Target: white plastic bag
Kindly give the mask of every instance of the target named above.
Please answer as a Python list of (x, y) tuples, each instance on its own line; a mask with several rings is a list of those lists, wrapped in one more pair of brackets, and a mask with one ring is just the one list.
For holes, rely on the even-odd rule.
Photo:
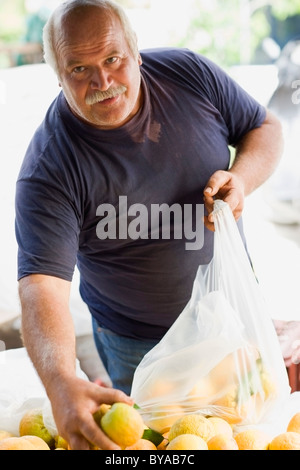
[(228, 205), (222, 201), (216, 201), (214, 208), (215, 233), (213, 259), (208, 265), (199, 267), (194, 283), (191, 299), (176, 321), (158, 344), (142, 360), (135, 372), (131, 393), (139, 407), (144, 420), (149, 427), (164, 433), (176, 419), (186, 413), (200, 412), (204, 415), (223, 417), (234, 425), (239, 426), (270, 422), (277, 419), (282, 406), (290, 394), (288, 378), (276, 333), (235, 221)]
[[(42, 413), (45, 426), (53, 437), (57, 435), (57, 430), (52, 413), (51, 405), (43, 385), (29, 357), (25, 348), (18, 348), (0, 352), (0, 430), (4, 430), (10, 432), (16, 436), (19, 436), (19, 424), (22, 417), (27, 411), (38, 408)], [(88, 380), (88, 378), (80, 368), (78, 359), (76, 362), (77, 371), (77, 375), (83, 379)]]

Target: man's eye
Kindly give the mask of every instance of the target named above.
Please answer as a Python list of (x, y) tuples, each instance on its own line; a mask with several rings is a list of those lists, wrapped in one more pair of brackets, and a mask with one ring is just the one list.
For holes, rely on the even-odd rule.
[(81, 73), (87, 69), (83, 66), (77, 66), (79, 67), (75, 67), (73, 70), (74, 73)]
[(112, 57), (108, 59), (107, 58), (107, 62), (110, 64), (112, 64), (116, 62), (117, 61), (117, 57)]

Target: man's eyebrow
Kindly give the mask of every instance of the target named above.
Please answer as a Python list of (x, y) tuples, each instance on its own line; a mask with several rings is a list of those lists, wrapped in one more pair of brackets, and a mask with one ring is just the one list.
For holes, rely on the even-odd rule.
[(77, 59), (72, 59), (70, 60), (66, 63), (67, 68), (68, 67), (69, 68), (80, 64), (81, 63), (83, 62)]
[[(66, 62), (67, 67), (70, 67), (81, 64), (86, 61), (84, 60), (82, 60), (74, 58), (75, 59), (69, 58), (71, 59)], [(103, 54), (103, 59), (104, 59), (115, 56), (116, 55), (120, 55), (122, 54), (120, 50), (115, 49), (115, 50), (108, 52), (110, 53)]]

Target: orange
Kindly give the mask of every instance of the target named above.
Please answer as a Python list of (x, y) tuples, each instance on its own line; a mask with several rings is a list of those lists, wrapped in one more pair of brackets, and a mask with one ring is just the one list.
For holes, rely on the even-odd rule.
[(224, 434), (228, 435), (232, 437), (233, 435), (233, 431), (231, 425), (224, 419), (220, 417), (214, 416), (213, 416), (206, 418), (210, 421), (209, 422), (213, 424), (213, 431), (214, 435), (220, 434)]
[(45, 442), (45, 441), (37, 436), (24, 436), (20, 437), (11, 437), (4, 439), (0, 441), (0, 450), (50, 450), (49, 446)]
[(174, 404), (168, 405), (163, 405), (153, 410), (151, 416), (147, 422), (150, 428), (162, 434), (170, 430), (171, 427), (175, 421), (184, 415), (183, 409), (180, 405)]
[(166, 448), (167, 451), (176, 450), (208, 450), (208, 447), (206, 442), (200, 437), (196, 435), (192, 434), (181, 434), (176, 437), (170, 442)]
[(195, 402), (200, 401), (200, 402), (204, 399), (208, 400), (216, 393), (216, 389), (209, 376), (205, 377), (204, 377), (196, 382), (193, 387), (189, 392), (187, 397), (187, 401), (190, 402)]
[(296, 432), (287, 431), (274, 437), (269, 446), (269, 450), (300, 450), (300, 433)]
[(62, 436), (58, 435), (56, 436), (55, 437), (55, 448), (63, 449), (68, 450), (68, 444), (67, 442)]
[(110, 439), (116, 443), (123, 449), (136, 443), (138, 440), (142, 438), (144, 431), (144, 423), (142, 418), (137, 409), (132, 406), (122, 402), (116, 402), (110, 407), (102, 417), (100, 423), (101, 428)]
[(207, 441), (213, 436), (214, 432), (214, 427), (212, 423), (205, 417), (203, 415), (194, 413), (195, 414), (188, 414), (180, 418), (174, 423), (170, 429), (169, 438), (170, 443), (173, 439), (182, 434), (193, 434), (198, 436)]
[(238, 445), (239, 450), (268, 450), (271, 441), (271, 437), (260, 429), (249, 429), (240, 432), (234, 436), (235, 439)]
[(19, 423), (19, 432), (20, 436), (29, 435), (34, 435), (39, 437), (47, 443), (50, 448), (54, 448), (54, 439), (48, 430), (44, 423), (42, 410), (37, 408), (27, 410), (22, 417)]
[(300, 412), (298, 412), (291, 418), (288, 424), (287, 429), (288, 432), (296, 432), (300, 433)]
[(169, 433), (168, 431), (162, 434), (162, 435), (164, 439), (163, 440), (157, 447), (158, 450), (166, 450), (166, 448), (169, 443), (169, 438), (168, 440)]
[(134, 444), (125, 448), (125, 450), (157, 450), (157, 447), (149, 440), (141, 438)]
[(10, 437), (17, 437), (15, 436), (11, 433), (7, 431), (4, 430), (0, 430), (0, 442), (3, 439)]
[(50, 450), (50, 448), (46, 442), (41, 438), (37, 436), (33, 435), (25, 435), (27, 436), (23, 436), (22, 439), (25, 439), (33, 445), (36, 450)]
[(208, 450), (239, 450), (238, 444), (237, 443), (233, 437), (225, 433), (226, 434), (219, 434), (215, 435), (207, 442), (208, 448)]
[(238, 407), (238, 385), (232, 385), (226, 389), (226, 393), (215, 401), (214, 400), (214, 405), (220, 408), (220, 413), (230, 424), (237, 424), (241, 422), (244, 418), (239, 412)]
[(28, 441), (28, 440), (18, 437), (10, 437), (4, 439), (0, 441), (0, 450), (36, 450), (33, 444)]

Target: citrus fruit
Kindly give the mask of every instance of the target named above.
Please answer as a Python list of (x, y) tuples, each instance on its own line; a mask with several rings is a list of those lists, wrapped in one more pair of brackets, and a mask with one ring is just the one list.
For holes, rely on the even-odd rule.
[(174, 422), (182, 416), (185, 415), (181, 406), (176, 404), (171, 405), (165, 405), (161, 406), (156, 410), (153, 411), (150, 418), (148, 422), (149, 427), (154, 430), (162, 434), (169, 431)]
[(185, 434), (193, 434), (198, 436), (207, 441), (213, 436), (214, 432), (214, 427), (212, 423), (207, 418), (202, 415), (198, 414), (187, 414), (180, 418), (171, 426), (168, 438), (170, 442), (175, 438), (180, 435)]
[(7, 431), (4, 430), (0, 430), (0, 442), (3, 439), (10, 437), (17, 437), (15, 436), (11, 433)]
[(208, 447), (206, 441), (199, 436), (198, 436), (194, 434), (181, 434), (176, 437), (170, 442), (166, 448), (167, 451), (174, 450), (208, 450)]
[(269, 446), (269, 450), (300, 450), (300, 434), (297, 432), (288, 431), (283, 433), (282, 433), (274, 437)]
[(100, 426), (101, 420), (101, 419), (104, 415), (111, 407), (111, 405), (105, 404), (101, 404), (98, 409), (93, 415), (94, 419), (98, 426)]
[(241, 422), (243, 418), (239, 412), (238, 407), (238, 385), (232, 385), (226, 389), (226, 393), (215, 401), (214, 400), (214, 405), (220, 407), (220, 415), (225, 416), (227, 421), (231, 424), (237, 424)]
[(240, 432), (234, 436), (235, 439), (238, 445), (239, 450), (268, 450), (271, 439), (269, 435), (259, 429), (249, 429)]
[(4, 439), (0, 441), (0, 451), (3, 450), (36, 450), (33, 444), (28, 441), (28, 440), (18, 437), (10, 437)]
[(166, 396), (170, 396), (174, 390), (174, 384), (169, 381), (165, 380), (158, 379), (150, 385), (149, 390), (149, 396), (152, 397), (157, 397), (161, 398)]
[(144, 423), (142, 418), (137, 409), (125, 403), (117, 402), (112, 405), (106, 413), (102, 416), (100, 424), (102, 429), (108, 437), (122, 448), (135, 444), (138, 440), (142, 438), (144, 430)]
[(231, 425), (224, 419), (220, 417), (214, 416), (213, 416), (206, 418), (210, 421), (209, 422), (213, 424), (213, 431), (214, 435), (221, 434), (225, 434), (231, 436), (233, 436), (233, 431)]
[(290, 432), (296, 432), (300, 433), (300, 412), (299, 412), (295, 414), (294, 414), (290, 420), (287, 427), (287, 431)]
[(194, 401), (199, 401), (205, 399), (203, 398), (208, 398), (214, 395), (216, 392), (214, 385), (211, 380), (209, 376), (206, 376), (196, 382), (193, 387), (189, 392), (187, 396), (189, 402)]
[(49, 446), (45, 442), (44, 440), (36, 436), (24, 436), (20, 437), (11, 437), (4, 439), (0, 441), (0, 450), (50, 450)]
[(275, 397), (277, 393), (277, 388), (275, 383), (271, 376), (266, 370), (262, 369), (261, 373), (260, 374), (261, 382), (265, 396), (265, 398), (264, 396), (265, 401), (270, 397)]
[(68, 446), (69, 447), (67, 442), (62, 436), (58, 435), (56, 436), (55, 437), (55, 449), (60, 448), (58, 449), (63, 449), (68, 450)]
[(42, 410), (38, 409), (31, 409), (26, 412), (22, 417), (19, 424), (19, 433), (21, 437), (25, 435), (31, 435), (38, 436), (46, 442), (51, 449), (55, 444), (54, 439), (44, 424)]
[(209, 439), (207, 443), (209, 451), (210, 450), (239, 450), (238, 445), (233, 436), (225, 433), (226, 434), (218, 434), (214, 435), (211, 439)]
[(32, 444), (36, 450), (50, 450), (50, 448), (46, 442), (41, 438), (37, 436), (31, 435), (26, 435), (28, 436), (23, 436), (22, 439), (26, 440)]
[(157, 447), (149, 440), (141, 438), (134, 444), (125, 448), (125, 450), (157, 450)]
[(157, 447), (158, 450), (166, 450), (166, 448), (169, 443), (169, 438), (168, 440), (169, 432), (169, 431), (166, 432), (162, 434), (162, 435), (164, 439), (163, 440)]

